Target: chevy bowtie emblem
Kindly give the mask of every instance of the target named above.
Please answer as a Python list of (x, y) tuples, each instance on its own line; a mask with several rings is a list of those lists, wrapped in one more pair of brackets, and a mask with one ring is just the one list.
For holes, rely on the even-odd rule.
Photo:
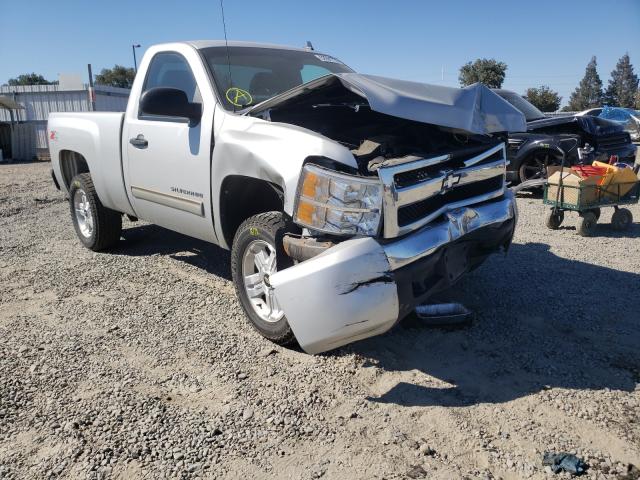
[(459, 183), (462, 175), (455, 174), (452, 170), (448, 171), (442, 172), (444, 176), (441, 187), (440, 194), (444, 194), (453, 189), (454, 186)]

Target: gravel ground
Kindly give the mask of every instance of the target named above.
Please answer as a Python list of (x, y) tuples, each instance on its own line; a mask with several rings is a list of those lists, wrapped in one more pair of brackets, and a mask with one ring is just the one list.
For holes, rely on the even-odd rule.
[[(63, 195), (52, 187), (47, 163), (0, 165), (0, 478), (368, 478), (564, 478), (546, 471), (541, 462), (543, 451), (572, 451), (589, 463), (587, 478), (638, 478), (640, 451), (640, 224), (621, 236), (603, 224), (594, 238), (577, 237), (572, 215), (560, 231), (544, 229), (542, 200), (525, 195), (519, 199), (521, 217), (514, 245), (507, 256), (496, 255), (459, 284), (458, 296), (478, 313), (468, 328), (449, 331), (427, 328), (410, 319), (383, 335), (317, 357), (272, 345), (247, 326), (229, 279), (229, 253), (218, 248), (150, 225), (126, 222), (121, 246), (111, 253), (92, 253), (77, 242)], [(610, 221), (611, 209), (603, 212), (602, 223)], [(640, 207), (631, 208), (640, 221)]]

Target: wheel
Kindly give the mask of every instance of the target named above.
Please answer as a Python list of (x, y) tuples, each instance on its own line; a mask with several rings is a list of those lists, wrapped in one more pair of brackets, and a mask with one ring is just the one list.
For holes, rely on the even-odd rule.
[(518, 172), (520, 183), (531, 180), (543, 178), (546, 178), (547, 174), (547, 167), (550, 165), (559, 165), (560, 163), (557, 157), (544, 150), (539, 150), (526, 157), (521, 163), (519, 167)]
[(615, 230), (622, 231), (627, 230), (631, 225), (633, 221), (633, 217), (631, 211), (625, 208), (619, 208), (614, 211), (612, 218), (612, 225)]
[(589, 211), (593, 212), (596, 217), (596, 220), (600, 220), (599, 219), (601, 215), (601, 209), (599, 208), (594, 208), (589, 210)]
[(584, 237), (588, 237), (592, 236), (595, 230), (597, 223), (597, 219), (595, 214), (591, 211), (586, 211), (580, 214), (577, 229), (578, 234)]
[(545, 219), (546, 226), (550, 229), (555, 230), (559, 228), (563, 221), (564, 217), (564, 212), (561, 210), (557, 210), (553, 208), (547, 212)]
[(269, 276), (294, 264), (286, 254), (282, 245), (283, 234), (289, 229), (283, 212), (267, 212), (251, 217), (241, 224), (234, 237), (231, 253), (231, 262), (232, 276), (236, 292), (242, 306), (252, 326), (264, 337), (280, 345), (289, 344), (295, 340), (293, 333), (269, 283)]
[(70, 211), (75, 230), (78, 237), (84, 246), (94, 251), (104, 250), (116, 244), (119, 240), (122, 229), (122, 219), (120, 213), (104, 207), (97, 195), (90, 174), (84, 173), (76, 176), (72, 179), (69, 192), (70, 198)]

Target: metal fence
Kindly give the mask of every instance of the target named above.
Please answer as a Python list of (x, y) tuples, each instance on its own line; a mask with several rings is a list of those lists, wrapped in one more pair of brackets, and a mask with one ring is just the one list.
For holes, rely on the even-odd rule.
[[(84, 112), (91, 111), (91, 105), (88, 85), (85, 84), (82, 89), (74, 90), (63, 89), (56, 85), (0, 86), (0, 95), (9, 97), (24, 107), (24, 109), (14, 111), (14, 119), (19, 124), (28, 123), (32, 126), (22, 130), (33, 132), (27, 136), (33, 144), (32, 148), (20, 148), (21, 153), (34, 151), (38, 157), (48, 157), (48, 141), (46, 131), (46, 124), (49, 113), (56, 112)], [(130, 91), (129, 89), (95, 85), (95, 111), (125, 111)], [(11, 117), (8, 110), (0, 109), (0, 122), (11, 122)], [(20, 145), (24, 145), (24, 134), (21, 134)], [(13, 157), (17, 159), (17, 152), (13, 152)]]
[(573, 111), (558, 111), (556, 112), (544, 112), (544, 115), (550, 117), (555, 117), (570, 116), (574, 115), (579, 112)]

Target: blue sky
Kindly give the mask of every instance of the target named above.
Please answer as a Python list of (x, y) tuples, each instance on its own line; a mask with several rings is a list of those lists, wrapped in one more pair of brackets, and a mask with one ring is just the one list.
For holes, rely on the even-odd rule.
[[(504, 86), (522, 93), (527, 87), (546, 84), (561, 93), (564, 104), (581, 78), (592, 54), (597, 56), (599, 73), (606, 86), (610, 73), (619, 57), (627, 51), (640, 74), (640, 0), (469, 1), (355, 1), (225, 0), (225, 10), (229, 38), (301, 46), (311, 39), (316, 49), (336, 56), (358, 71), (403, 79), (457, 86), (458, 68), (468, 61), (480, 57), (496, 58), (509, 65)], [(32, 0), (3, 0), (0, 10), (0, 84), (19, 74), (33, 71), (55, 80), (58, 73), (81, 73), (86, 80), (86, 63), (93, 63), (94, 72), (117, 64), (132, 65), (131, 43), (141, 43), (140, 55), (151, 44), (175, 40), (223, 38), (219, 0), (143, 1), (112, 0), (107, 2)]]

